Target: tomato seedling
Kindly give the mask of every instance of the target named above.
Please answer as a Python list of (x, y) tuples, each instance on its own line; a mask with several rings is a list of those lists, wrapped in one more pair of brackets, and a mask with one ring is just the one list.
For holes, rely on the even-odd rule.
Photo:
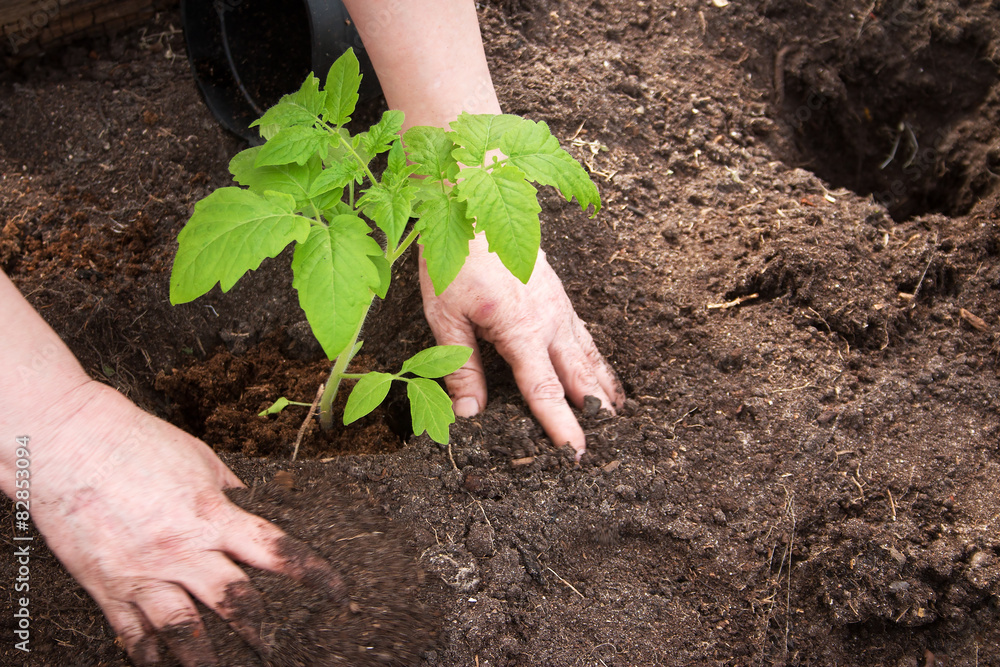
[[(361, 77), (356, 56), (349, 50), (331, 66), (324, 85), (311, 73), (297, 92), (285, 96), (254, 123), (266, 143), (240, 152), (230, 161), (230, 171), (240, 187), (222, 187), (199, 201), (180, 235), (169, 286), (172, 304), (190, 302), (219, 285), (225, 293), (243, 276), (293, 243), (293, 284), (310, 327), (333, 366), (320, 401), (320, 422), (326, 430), (333, 426), (332, 406), (342, 379), (358, 380), (345, 406), (345, 425), (371, 412), (384, 400), (394, 380), (406, 382), (414, 434), (425, 432), (437, 442), (446, 443), (454, 416), (450, 399), (436, 380), (455, 371), (467, 361), (472, 350), (459, 346), (434, 346), (406, 360), (398, 373), (349, 373), (347, 367), (360, 348), (361, 329), (375, 297), (386, 298), (393, 265), (414, 242), (420, 242), (435, 292), (441, 294), (462, 268), (475, 233), (485, 233), (489, 248), (517, 278), (526, 283), (532, 273), (540, 243), (538, 192), (531, 182), (556, 187), (568, 202), (575, 198), (585, 212), (592, 204), (594, 217), (601, 206), (597, 189), (582, 166), (559, 146), (546, 124), (510, 115), (460, 115), (448, 130), (417, 125), (401, 135), (403, 112), (390, 109), (369, 130), (353, 135), (345, 128), (356, 106)], [(387, 166), (379, 178), (371, 170), (372, 159), (387, 152)], [(291, 403), (282, 397), (266, 414), (274, 413)], [(381, 233), (377, 242), (369, 219)]]

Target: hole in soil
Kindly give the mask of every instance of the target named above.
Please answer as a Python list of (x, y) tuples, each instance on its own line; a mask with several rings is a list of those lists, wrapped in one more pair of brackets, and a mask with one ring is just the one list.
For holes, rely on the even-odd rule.
[(388, 396), (384, 404), (387, 426), (404, 444), (413, 435), (413, 431), (409, 400), (407, 396), (405, 382), (392, 382)]
[[(916, 10), (909, 1), (891, 2), (845, 25), (839, 2), (826, 9), (841, 17), (841, 27), (825, 27), (805, 41), (779, 48), (775, 58), (776, 112), (785, 125), (790, 142), (775, 149), (787, 162), (810, 170), (836, 188), (845, 187), (865, 196), (873, 195), (897, 221), (930, 212), (961, 216), (1000, 182), (1000, 132), (997, 128), (998, 65), (987, 56), (997, 46), (996, 30), (985, 17), (968, 16), (963, 28), (942, 25), (941, 11)], [(782, 22), (795, 22), (789, 32), (802, 32), (801, 15), (774, 17)], [(834, 26), (832, 14), (823, 18), (826, 26)], [(820, 40), (830, 29), (840, 33)]]

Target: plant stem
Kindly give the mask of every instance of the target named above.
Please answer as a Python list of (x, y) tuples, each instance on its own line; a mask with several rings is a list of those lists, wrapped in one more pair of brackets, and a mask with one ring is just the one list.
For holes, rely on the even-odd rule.
[(414, 241), (418, 237), (418, 232), (414, 229), (402, 240), (395, 250), (386, 252), (386, 257), (391, 267), (394, 263), (406, 250)]
[(332, 407), (336, 398), (341, 380), (345, 377), (346, 368), (359, 348), (357, 344), (364, 322), (374, 300), (374, 292), (369, 304), (359, 322), (357, 329), (349, 343), (334, 361), (330, 376), (320, 400), (320, 423), (323, 430), (328, 431), (333, 428), (333, 418)]
[(318, 225), (325, 227), (328, 227), (322, 220), (321, 213), (310, 199), (309, 203), (313, 210), (313, 216), (312, 220)]
[(372, 171), (370, 170), (368, 162), (363, 161), (354, 148), (340, 133), (335, 133), (340, 140), (341, 144), (346, 148), (362, 167), (371, 184), (375, 184), (378, 182), (374, 176)]

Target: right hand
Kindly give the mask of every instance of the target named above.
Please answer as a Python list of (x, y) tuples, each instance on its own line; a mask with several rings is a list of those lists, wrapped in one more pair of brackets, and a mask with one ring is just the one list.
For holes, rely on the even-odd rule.
[(158, 663), (157, 637), (161, 638), (185, 667), (217, 664), (213, 648), (191, 597), (195, 597), (227, 621), (258, 653), (269, 653), (259, 634), (264, 612), (262, 600), (237, 562), (288, 575), (307, 584), (325, 587), (331, 597), (343, 596), (343, 583), (328, 563), (267, 521), (240, 509), (227, 498), (223, 490), (244, 485), (203, 442), (144, 412), (110, 388), (92, 381), (71, 392), (62, 403), (69, 411), (59, 422), (40, 426), (32, 438), (32, 519), (57, 557), (100, 606), (137, 666)]
[(583, 407), (586, 395), (594, 396), (612, 413), (624, 403), (624, 395), (620, 382), (597, 348), (585, 325), (576, 314), (560, 280), (548, 263), (544, 252), (539, 251), (534, 270), (527, 284), (523, 284), (504, 267), (496, 254), (489, 252), (485, 236), (479, 234), (470, 244), (470, 254), (458, 276), (441, 295), (436, 295), (424, 261), (420, 258), (420, 279), (425, 315), (439, 345), (464, 345), (472, 348), (473, 354), (463, 367), (445, 379), (457, 416), (472, 417), (486, 406), (487, 390), (477, 337), (490, 341), (511, 366), (516, 381), (529, 407), (556, 447), (568, 444), (574, 448), (578, 462), (586, 449), (585, 434), (567, 402), (567, 397), (579, 407)]

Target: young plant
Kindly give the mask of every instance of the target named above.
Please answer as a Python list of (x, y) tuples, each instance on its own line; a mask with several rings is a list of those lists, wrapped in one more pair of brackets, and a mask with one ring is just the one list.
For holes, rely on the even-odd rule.
[[(427, 432), (432, 439), (446, 444), (454, 415), (449, 397), (435, 379), (452, 373), (467, 361), (472, 350), (459, 346), (434, 346), (408, 358), (398, 373), (349, 373), (348, 366), (359, 349), (362, 326), (375, 297), (384, 298), (389, 287), (392, 266), (415, 241), (422, 245), (428, 272), (438, 295), (448, 287), (463, 265), (475, 233), (485, 233), (489, 248), (517, 278), (526, 283), (534, 266), (540, 242), (539, 207), (533, 182), (556, 187), (568, 201), (575, 198), (584, 210), (601, 208), (597, 189), (583, 168), (561, 148), (546, 125), (510, 115), (462, 115), (446, 129), (414, 126), (400, 136), (403, 112), (390, 110), (369, 130), (353, 136), (345, 127), (355, 109), (361, 77), (354, 51), (348, 51), (331, 67), (323, 87), (312, 73), (297, 92), (287, 95), (255, 122), (265, 143), (236, 154), (229, 168), (239, 186), (218, 189), (196, 204), (193, 215), (178, 236), (179, 247), (170, 279), (170, 299), (173, 305), (192, 301), (218, 285), (227, 292), (241, 277), (295, 242), (292, 262), (293, 284), (310, 327), (333, 365), (320, 401), (320, 421), (325, 430), (333, 426), (332, 406), (342, 379), (358, 380), (345, 406), (345, 425), (371, 412), (384, 400), (394, 380), (406, 382), (414, 433)], [(371, 168), (372, 159), (387, 152), (387, 166), (378, 178)], [(291, 403), (282, 397), (267, 415)], [(379, 243), (366, 217), (381, 233)]]

